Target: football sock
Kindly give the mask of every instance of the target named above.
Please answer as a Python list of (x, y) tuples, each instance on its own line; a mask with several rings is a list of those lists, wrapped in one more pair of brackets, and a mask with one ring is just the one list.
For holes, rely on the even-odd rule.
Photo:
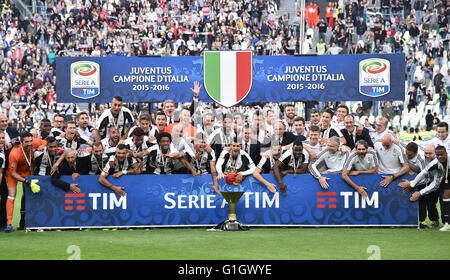
[(443, 198), (442, 201), (442, 206), (441, 204), (443, 215), (443, 221), (446, 223), (450, 223), (449, 215), (450, 213), (450, 198)]
[(14, 205), (15, 197), (8, 196), (6, 203), (7, 221), (7, 225), (12, 224), (12, 221), (14, 209)]

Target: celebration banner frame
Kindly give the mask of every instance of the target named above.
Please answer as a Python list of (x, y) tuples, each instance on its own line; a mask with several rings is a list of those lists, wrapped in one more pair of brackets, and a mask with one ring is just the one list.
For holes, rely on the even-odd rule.
[[(223, 221), (228, 215), (228, 206), (223, 197), (213, 191), (210, 175), (199, 176), (183, 175), (125, 175), (117, 179), (109, 178), (113, 184), (125, 187), (126, 197), (121, 197), (98, 183), (98, 176), (81, 175), (76, 181), (81, 189), (81, 194), (66, 193), (52, 185), (48, 176), (32, 176), (27, 179), (38, 179), (42, 190), (34, 195), (29, 188), (25, 188), (26, 200), (26, 229), (82, 228), (135, 227), (197, 227), (214, 226)], [(357, 184), (367, 187), (368, 198), (364, 199), (353, 189), (346, 184), (338, 174), (330, 174), (329, 189), (323, 190), (316, 179), (311, 174), (303, 174), (295, 176), (287, 175), (284, 180), (288, 187), (286, 196), (280, 193), (273, 194), (269, 192), (266, 187), (250, 176), (239, 186), (227, 185), (223, 179), (219, 183), (221, 191), (245, 191), (244, 195), (238, 203), (236, 210), (237, 218), (244, 226), (270, 227), (417, 227), (418, 223), (417, 203), (409, 202), (409, 195), (403, 193), (397, 185), (401, 179), (397, 179), (386, 188), (380, 187), (381, 175), (360, 175), (353, 178)], [(263, 174), (264, 178), (270, 182), (276, 183), (273, 174)], [(71, 176), (62, 176), (63, 180), (72, 182)], [(412, 179), (409, 175), (402, 178)]]
[[(251, 89), (242, 102), (247, 103), (259, 102), (328, 101), (365, 101), (404, 100), (405, 92), (405, 54), (362, 54), (358, 55), (281, 56), (252, 56), (252, 76)], [(215, 102), (208, 94), (204, 85), (204, 56), (166, 57), (129, 57), (117, 56), (113, 57), (56, 57), (56, 91), (57, 101), (62, 103), (109, 102), (117, 95), (122, 97), (125, 102), (161, 102), (170, 99), (180, 102), (192, 102), (193, 95), (190, 89), (195, 82), (200, 82), (202, 86), (198, 99), (203, 102)]]

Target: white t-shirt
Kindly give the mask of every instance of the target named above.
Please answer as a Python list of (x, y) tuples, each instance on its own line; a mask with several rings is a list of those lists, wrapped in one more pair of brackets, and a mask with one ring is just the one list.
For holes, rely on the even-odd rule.
[(328, 149), (325, 149), (318, 155), (317, 160), (313, 162), (310, 166), (310, 172), (315, 178), (319, 178), (321, 176), (318, 167), (323, 161), (326, 167), (327, 173), (337, 173), (341, 172), (347, 159), (349, 155), (349, 152), (345, 152), (343, 155), (339, 150), (333, 154), (328, 152)]
[(374, 150), (376, 151), (379, 163), (378, 173), (383, 174), (394, 174), (398, 172), (406, 161), (406, 157), (400, 146), (396, 144), (392, 144), (390, 148), (386, 150), (382, 145), (381, 141), (374, 142)]
[(366, 171), (373, 168), (378, 165), (378, 161), (376, 153), (373, 151), (368, 151), (364, 157), (359, 156), (357, 152), (356, 151), (351, 153), (343, 168), (345, 170), (349, 170)]

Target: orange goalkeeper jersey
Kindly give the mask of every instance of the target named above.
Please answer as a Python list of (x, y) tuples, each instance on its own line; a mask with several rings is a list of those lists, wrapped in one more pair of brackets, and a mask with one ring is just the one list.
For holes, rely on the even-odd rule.
[[(46, 146), (46, 141), (39, 138), (34, 138), (32, 148), (30, 152), (23, 152), (21, 143), (18, 147), (13, 147), (9, 155), (9, 164), (6, 177), (8, 187), (16, 187), (17, 181), (11, 176), (11, 172), (17, 172), (21, 177), (31, 176), (32, 174), (31, 170), (33, 170), (33, 161), (34, 153), (38, 148), (40, 146)], [(25, 155), (27, 158), (26, 160)]]

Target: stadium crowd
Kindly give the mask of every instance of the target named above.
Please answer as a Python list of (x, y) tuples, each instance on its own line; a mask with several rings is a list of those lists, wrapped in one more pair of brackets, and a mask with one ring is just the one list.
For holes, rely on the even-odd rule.
[[(61, 175), (72, 175), (73, 180), (84, 174), (99, 175), (99, 183), (121, 195), (127, 195), (122, 187), (113, 185), (109, 179), (131, 174), (191, 174), (195, 176), (210, 174), (215, 191), (219, 193), (218, 180), (225, 178), (228, 183), (238, 184), (248, 176), (253, 176), (273, 192), (289, 193), (282, 179), (287, 174), (311, 173), (325, 190), (328, 186), (326, 173), (341, 173), (344, 180), (363, 196), (367, 196), (364, 186), (358, 186), (351, 179), (352, 175), (376, 173), (386, 174), (379, 186), (385, 187), (406, 173), (417, 174), (423, 170), (435, 174), (402, 186), (406, 192), (412, 192), (411, 200), (419, 200), (421, 228), (428, 214), (433, 226), (440, 226), (435, 203), (440, 198), (443, 229), (448, 230), (448, 183), (443, 182), (449, 164), (442, 158), (442, 150), (450, 151), (448, 132), (448, 92), (450, 87), (448, 61), (448, 8), (445, 1), (370, 1), (350, 1), (343, 7), (332, 1), (326, 9), (326, 21), (318, 18), (319, 9), (315, 6), (307, 16), (308, 29), (319, 34), (318, 43), (310, 46), (310, 51), (317, 54), (404, 53), (406, 57), (406, 102), (366, 102), (351, 104), (344, 102), (288, 104), (267, 103), (243, 104), (230, 108), (197, 101), (201, 85), (194, 83), (192, 103), (182, 105), (170, 99), (160, 104), (125, 104), (118, 95), (109, 104), (90, 104), (88, 108), (80, 109), (78, 105), (58, 103), (55, 91), (55, 56), (80, 56), (201, 55), (203, 50), (253, 50), (255, 55), (281, 55), (298, 54), (297, 30), (279, 10), (280, 1), (247, 0), (239, 1), (150, 1), (38, 1), (38, 11), (30, 18), (22, 17), (17, 7), (3, 0), (0, 29), (0, 85), (2, 92), (0, 123), (0, 153), (2, 172), (1, 213), (5, 215), (0, 222), (7, 233), (12, 231), (12, 219), (18, 181), (38, 193), (39, 185), (24, 178), (31, 174), (51, 176), (52, 184), (66, 191), (80, 192), (79, 185), (63, 181)], [(278, 186), (266, 181), (260, 173), (274, 173)], [(22, 214), (20, 228), (24, 227)]]

